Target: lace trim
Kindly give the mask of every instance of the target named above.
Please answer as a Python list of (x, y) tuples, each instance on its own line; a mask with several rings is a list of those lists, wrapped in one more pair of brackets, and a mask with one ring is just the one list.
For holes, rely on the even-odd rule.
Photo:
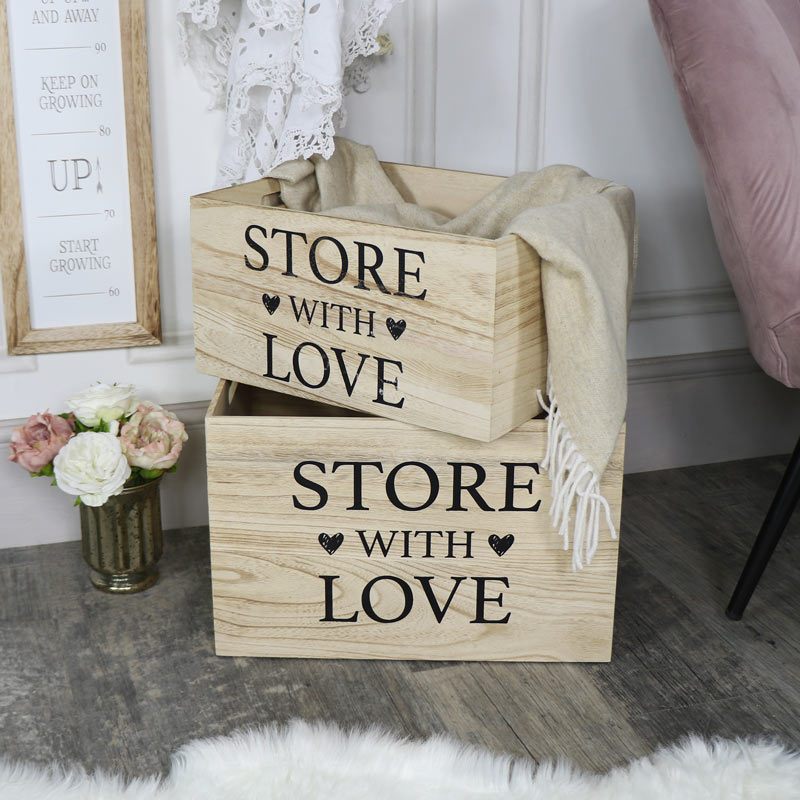
[(256, 86), (267, 86), (271, 88), (273, 94), (277, 92), (287, 97), (292, 93), (292, 68), (290, 63), (283, 63), (265, 67), (251, 65), (237, 82), (228, 88), (227, 97), (227, 107), (228, 111), (226, 121), (228, 131), (235, 136), (240, 134), (242, 127), (242, 120), (250, 115), (252, 102), (251, 91)]
[(224, 16), (219, 18), (220, 0), (180, 0), (178, 8), (178, 38), (179, 52), (184, 62), (192, 62), (202, 88), (210, 94), (212, 99), (211, 108), (224, 107), (225, 96), (228, 73), (227, 67), (230, 57), (235, 30), (231, 18)]
[(297, 129), (284, 130), (274, 161), (275, 165), (300, 158), (309, 158), (317, 153), (327, 159), (333, 154), (335, 129), (332, 119), (326, 119), (322, 126), (317, 130), (310, 132)]
[[(391, 50), (385, 36), (379, 40), (379, 30), (389, 12), (400, 0), (340, 0), (341, 52), (339, 79), (332, 83), (318, 79), (303, 59), (304, 36), (315, 36), (314, 28), (308, 29), (305, 13), (314, 14), (313, 0), (178, 0), (179, 45), (182, 58), (194, 66), (202, 85), (213, 97), (212, 107), (225, 106), (227, 137), (218, 166), (219, 185), (240, 182), (255, 169), (262, 175), (283, 161), (319, 154), (328, 159), (334, 150), (334, 131), (345, 124), (344, 95), (351, 91), (363, 92), (369, 89), (369, 72), (378, 57), (372, 54)], [(283, 130), (287, 117), (291, 118), (293, 127)], [(308, 119), (308, 125), (294, 125), (300, 119)], [(274, 55), (276, 63), (263, 63)], [(335, 71), (334, 62), (325, 66)]]
[(178, 12), (184, 14), (190, 14), (192, 24), (207, 30), (216, 26), (220, 8), (220, 0), (181, 0), (178, 4)]
[(369, 90), (371, 84), (370, 73), (381, 53), (376, 53), (369, 56), (359, 56), (353, 62), (344, 72), (342, 84), (343, 90), (343, 94), (346, 95), (351, 91), (359, 94), (364, 93)]
[(376, 0), (372, 3), (362, 3), (356, 16), (354, 25), (346, 31), (344, 37), (346, 44), (344, 50), (343, 63), (346, 68), (359, 56), (368, 56), (378, 52), (386, 46), (384, 42), (380, 40), (379, 31), (386, 17), (399, 0)]
[(247, 5), (259, 25), (272, 29), (284, 28), (292, 30), (302, 27), (304, 14), (304, 3), (300, 0), (247, 0)]

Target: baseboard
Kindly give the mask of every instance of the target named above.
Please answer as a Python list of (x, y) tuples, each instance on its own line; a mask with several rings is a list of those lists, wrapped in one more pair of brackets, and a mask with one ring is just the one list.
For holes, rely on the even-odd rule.
[[(790, 452), (800, 431), (800, 391), (790, 390), (763, 374), (745, 349), (630, 361), (626, 472), (636, 472)], [(79, 539), (78, 515), (68, 496), (43, 484), (45, 479), (32, 479), (4, 458), (0, 460), (0, 483), (3, 501), (0, 505), (0, 548)], [(166, 528), (207, 524), (204, 425), (205, 401), (168, 406), (186, 423), (190, 438), (177, 473), (164, 481), (162, 508)], [(13, 428), (24, 420), (0, 421), (0, 450), (5, 451)]]
[(627, 432), (626, 472), (638, 472), (786, 453), (792, 450), (800, 432), (800, 391), (787, 388), (764, 373), (745, 349), (637, 360), (629, 361), (628, 425)]

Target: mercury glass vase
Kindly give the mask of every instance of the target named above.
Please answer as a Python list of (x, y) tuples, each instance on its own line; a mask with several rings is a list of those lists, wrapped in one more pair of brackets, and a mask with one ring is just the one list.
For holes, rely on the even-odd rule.
[(91, 569), (91, 580), (94, 586), (101, 591), (118, 594), (128, 594), (142, 591), (153, 585), (158, 579), (157, 563), (162, 554), (162, 534), (160, 504), (160, 476), (144, 484), (124, 489), (119, 495), (110, 497), (103, 506), (93, 507), (81, 504), (80, 509), (83, 557)]

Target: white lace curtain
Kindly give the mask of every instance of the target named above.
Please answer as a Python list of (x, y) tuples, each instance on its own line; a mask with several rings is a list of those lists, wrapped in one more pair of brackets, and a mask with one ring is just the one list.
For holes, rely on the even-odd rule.
[(226, 136), (219, 159), (217, 185), (224, 186), (258, 178), (283, 161), (320, 154), (327, 158), (333, 151), (334, 128), (344, 123), (343, 96), (349, 88), (365, 89), (370, 56), (379, 50), (378, 33), (388, 13), (400, 0), (194, 0), (178, 0), (179, 35), (182, 58), (193, 66), (204, 87), (213, 95), (213, 106), (226, 109)]

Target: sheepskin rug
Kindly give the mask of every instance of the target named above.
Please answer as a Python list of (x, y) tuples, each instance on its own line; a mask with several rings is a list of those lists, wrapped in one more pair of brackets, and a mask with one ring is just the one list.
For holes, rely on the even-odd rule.
[(585, 774), (565, 763), (540, 765), (495, 755), (440, 738), (422, 742), (408, 742), (377, 731), (346, 733), (334, 727), (296, 722), (286, 727), (272, 727), (188, 744), (174, 755), (170, 776), (126, 782), (118, 777), (54, 768), (48, 771), (0, 762), (0, 800), (232, 800), (457, 800), (717, 800), (794, 800), (800, 797), (800, 756), (774, 744), (721, 741), (705, 742), (695, 737), (604, 775)]

